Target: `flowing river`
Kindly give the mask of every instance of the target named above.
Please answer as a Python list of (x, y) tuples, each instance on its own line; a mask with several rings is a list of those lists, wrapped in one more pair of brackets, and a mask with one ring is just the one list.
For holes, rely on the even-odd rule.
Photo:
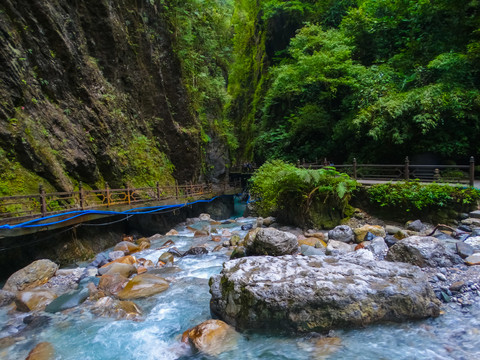
[[(229, 260), (225, 250), (218, 252), (210, 252), (218, 244), (208, 240), (209, 254), (175, 259), (175, 266), (182, 270), (165, 275), (171, 282), (169, 289), (161, 294), (135, 301), (142, 308), (143, 314), (141, 321), (121, 320), (95, 316), (81, 306), (61, 313), (43, 314), (50, 318), (48, 324), (26, 334), (14, 344), (0, 346), (0, 359), (18, 360), (26, 358), (30, 350), (39, 342), (46, 341), (54, 345), (56, 359), (86, 360), (129, 359), (149, 360), (162, 359), (216, 359), (199, 353), (195, 354), (185, 345), (180, 342), (181, 335), (186, 330), (210, 318), (209, 303), (210, 299), (208, 279), (221, 271), (223, 262)], [(376, 325), (360, 329), (336, 330), (329, 335), (337, 339), (331, 343), (315, 334), (292, 336), (278, 336), (266, 334), (242, 334), (235, 348), (215, 358), (224, 359), (338, 359), (480, 359), (480, 305), (478, 300), (471, 306), (463, 308), (455, 303), (443, 305), (444, 314), (437, 318), (423, 321)], [(194, 238), (192, 232), (183, 227), (177, 227), (180, 236), (164, 237), (152, 242), (150, 249), (134, 254), (138, 258), (143, 257), (155, 262), (166, 249), (156, 250), (170, 238), (181, 251), (187, 250), (193, 245), (205, 243), (205, 238)], [(20, 313), (8, 314), (8, 308), (0, 308), (0, 338), (15, 335), (15, 324), (27, 315)], [(246, 233), (240, 226), (257, 221), (251, 218), (219, 226), (220, 231), (227, 227), (229, 231), (238, 231), (243, 237)], [(201, 222), (192, 226), (198, 228), (206, 224)]]

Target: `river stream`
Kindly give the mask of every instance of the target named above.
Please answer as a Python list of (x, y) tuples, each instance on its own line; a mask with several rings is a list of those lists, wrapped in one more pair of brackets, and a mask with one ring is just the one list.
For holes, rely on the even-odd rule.
[[(141, 307), (143, 314), (142, 321), (120, 320), (95, 316), (81, 306), (68, 311), (47, 315), (50, 319), (49, 324), (27, 334), (14, 344), (0, 349), (0, 358), (11, 360), (25, 359), (30, 351), (38, 342), (47, 341), (54, 345), (56, 359), (82, 360), (133, 359), (145, 360), (168, 359), (215, 359), (199, 353), (195, 354), (185, 345), (180, 342), (181, 335), (185, 330), (211, 318), (209, 307), (210, 298), (208, 281), (211, 276), (221, 271), (223, 262), (228, 260), (227, 249), (219, 252), (210, 252), (218, 244), (208, 240), (209, 254), (175, 259), (175, 266), (182, 270), (165, 275), (171, 282), (169, 289), (161, 294), (135, 301)], [(365, 328), (332, 331), (329, 335), (338, 340), (329, 345), (316, 334), (293, 336), (279, 336), (264, 334), (242, 334), (233, 350), (220, 354), (217, 359), (270, 359), (274, 360), (289, 359), (446, 359), (480, 359), (480, 306), (477, 300), (472, 306), (464, 308), (455, 303), (445, 304), (443, 308), (444, 314), (435, 319), (397, 324), (376, 325)], [(166, 249), (156, 250), (170, 238), (181, 251), (187, 250), (193, 245), (205, 243), (205, 238), (194, 238), (193, 233), (184, 227), (177, 227), (180, 236), (163, 237), (151, 243), (151, 248), (134, 255), (138, 258), (143, 257), (155, 262)], [(14, 334), (14, 324), (27, 315), (21, 313), (7, 314), (8, 308), (1, 308), (0, 313), (0, 338)], [(251, 218), (228, 224), (217, 226), (220, 231), (224, 228), (245, 235), (246, 231), (241, 230), (240, 226), (257, 221)], [(194, 227), (201, 228), (205, 223), (199, 222)]]

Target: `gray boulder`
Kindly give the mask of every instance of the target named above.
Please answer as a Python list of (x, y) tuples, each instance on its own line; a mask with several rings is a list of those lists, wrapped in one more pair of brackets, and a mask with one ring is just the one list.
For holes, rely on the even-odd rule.
[(253, 236), (249, 236), (246, 240), (245, 249), (247, 256), (266, 255), (278, 256), (297, 253), (298, 249), (298, 244), (297, 237), (291, 233), (278, 230), (274, 228), (263, 228), (258, 230)]
[(398, 242), (390, 248), (386, 257), (388, 261), (409, 263), (421, 267), (449, 267), (454, 265), (463, 263), (462, 259), (450, 249), (446, 247), (436, 238), (429, 236), (411, 236)]
[(337, 226), (328, 232), (328, 238), (329, 240), (333, 240), (340, 241), (345, 243), (352, 242), (354, 239), (354, 233), (352, 229), (349, 226), (345, 225), (341, 225)]
[(373, 255), (364, 249), (345, 258), (316, 256), (247, 257), (226, 262), (221, 273), (210, 279), (211, 307), (212, 313), (228, 323), (242, 330), (267, 330), (277, 332), (321, 332), (337, 328), (347, 328), (385, 321), (401, 321), (409, 319), (419, 319), (439, 315), (440, 304), (430, 286), (426, 275), (417, 267), (407, 264), (400, 264), (373, 260)]

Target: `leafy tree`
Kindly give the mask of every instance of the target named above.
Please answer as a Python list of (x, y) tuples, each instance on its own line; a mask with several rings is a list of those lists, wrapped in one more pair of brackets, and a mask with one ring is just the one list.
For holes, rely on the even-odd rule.
[[(431, 151), (450, 159), (457, 160), (479, 151), (475, 140), (479, 135), (480, 86), (479, 65), (479, 8), (477, 0), (464, 0), (454, 3), (448, 0), (431, 1), (425, 0), (290, 1), (262, 1), (263, 8), (257, 8), (250, 25), (258, 34), (267, 33), (258, 44), (267, 47), (255, 54), (263, 53), (260, 82), (255, 92), (246, 82), (244, 104), (252, 107), (248, 117), (248, 132), (243, 141), (249, 143), (251, 151), (255, 150), (257, 160), (280, 158), (292, 161), (304, 158), (311, 160), (318, 157), (328, 157), (341, 162), (353, 157), (365, 161), (399, 161), (406, 155)], [(288, 27), (287, 33), (292, 37), (287, 47), (276, 43), (275, 54), (267, 50), (269, 40), (280, 27), (279, 22)], [(231, 102), (230, 113), (234, 114), (240, 103)], [(291, 30), (296, 26), (300, 26), (295, 35)], [(302, 19), (311, 23), (299, 25)], [(253, 101), (248, 103), (249, 95), (253, 95)], [(236, 126), (246, 124), (241, 119)]]

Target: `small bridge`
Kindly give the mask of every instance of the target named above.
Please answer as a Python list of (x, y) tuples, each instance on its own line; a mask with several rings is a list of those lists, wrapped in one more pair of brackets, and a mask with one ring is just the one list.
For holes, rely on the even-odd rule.
[[(68, 226), (105, 217), (123, 215), (130, 216), (184, 206), (197, 201), (206, 201), (217, 196), (231, 195), (242, 191), (240, 182), (235, 183), (211, 184), (193, 184), (169, 186), (160, 186), (158, 182), (154, 187), (131, 188), (131, 187), (115, 189), (106, 185), (104, 189), (91, 190), (83, 188), (80, 183), (78, 191), (46, 193), (41, 184), (37, 194), (0, 197), (0, 238), (21, 235)], [(138, 208), (141, 203), (144, 207)]]

